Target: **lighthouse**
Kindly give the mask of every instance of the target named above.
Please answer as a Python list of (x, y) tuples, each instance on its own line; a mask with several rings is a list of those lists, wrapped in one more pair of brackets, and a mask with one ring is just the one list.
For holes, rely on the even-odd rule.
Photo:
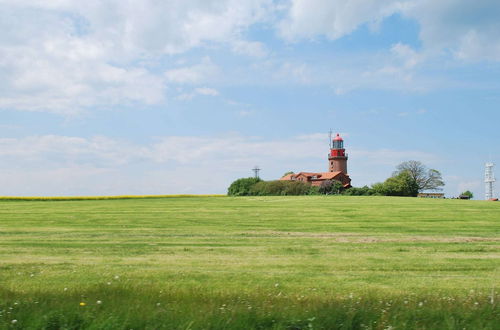
[(336, 181), (341, 183), (345, 189), (351, 188), (351, 180), (347, 172), (347, 162), (348, 158), (344, 148), (344, 142), (338, 133), (334, 139), (333, 139), (330, 131), (329, 139), (330, 143), (330, 153), (328, 154), (329, 166), (329, 172), (309, 172), (289, 173), (281, 178), (279, 179), (282, 181), (297, 181), (312, 184), (310, 185), (319, 187), (324, 181)]
[(348, 156), (345, 152), (344, 145), (344, 141), (341, 136), (337, 132), (336, 137), (332, 140), (332, 145), (328, 159), (329, 161), (329, 172), (341, 172), (347, 175), (347, 164)]

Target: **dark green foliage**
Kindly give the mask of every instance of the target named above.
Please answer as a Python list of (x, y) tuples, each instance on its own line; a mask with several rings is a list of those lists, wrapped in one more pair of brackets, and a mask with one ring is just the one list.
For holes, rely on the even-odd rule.
[(321, 194), (319, 190), (321, 188), (317, 186), (313, 186), (311, 185), (309, 189), (308, 195), (319, 195)]
[(416, 181), (407, 170), (387, 179), (384, 183), (377, 183), (372, 186), (373, 191), (377, 194), (388, 196), (396, 196), (417, 197), (419, 190), (418, 185)]
[[(143, 286), (138, 292), (131, 289), (116, 294), (110, 293), (115, 299), (102, 306), (73, 307), (70, 297), (52, 296), (46, 293), (38, 293), (29, 297), (18, 295), (14, 305), (12, 300), (2, 300), (7, 304), (0, 304), (0, 308), (10, 310), (6, 306), (18, 306), (9, 314), (0, 316), (0, 329), (65, 329), (69, 330), (86, 329), (267, 329), (453, 329), (497, 329), (496, 314), (499, 305), (490, 302), (486, 296), (471, 295), (453, 296), (431, 294), (419, 295), (375, 295), (371, 294), (335, 296), (326, 293), (319, 295), (308, 293), (296, 295), (279, 292), (279, 296), (272, 290), (251, 293), (241, 292), (237, 294), (218, 293), (207, 295), (174, 289), (162, 295)], [(12, 314), (19, 321), (12, 325)]]
[(334, 194), (338, 194), (342, 193), (345, 189), (343, 184), (339, 181), (333, 180), (332, 191)]
[(233, 196), (246, 196), (250, 195), (250, 191), (253, 186), (257, 183), (263, 181), (259, 178), (250, 177), (248, 178), (242, 178), (238, 179), (231, 184), (228, 189), (228, 195)]
[(263, 181), (259, 182), (253, 186), (250, 191), (250, 194), (256, 196), (283, 196), (304, 195), (308, 195), (311, 187), (310, 184), (298, 181), (281, 181), (278, 180), (274, 181)]
[(360, 188), (354, 187), (352, 187), (343, 191), (342, 193), (343, 195), (352, 196), (368, 196), (375, 195), (375, 191), (369, 187), (365, 185), (365, 186)]
[(472, 192), (468, 190), (466, 191), (461, 194), (462, 196), (466, 196), (470, 199), (472, 199), (474, 196)]

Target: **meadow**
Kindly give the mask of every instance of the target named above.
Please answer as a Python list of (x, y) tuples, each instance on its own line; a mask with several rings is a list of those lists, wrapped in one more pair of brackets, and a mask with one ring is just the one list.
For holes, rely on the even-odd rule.
[(456, 200), (431, 200), (410, 198), (325, 196), (270, 197), (181, 197), (81, 200), (0, 200), (0, 329), (499, 329), (499, 256), (500, 203)]

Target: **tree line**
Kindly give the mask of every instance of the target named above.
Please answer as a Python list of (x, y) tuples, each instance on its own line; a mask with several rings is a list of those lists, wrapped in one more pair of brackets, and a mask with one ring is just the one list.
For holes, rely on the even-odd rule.
[(326, 180), (322, 182), (320, 186), (313, 186), (308, 183), (297, 181), (264, 181), (258, 178), (242, 178), (233, 182), (228, 189), (228, 195), (233, 196), (275, 196), (298, 195), (332, 195), (369, 196), (373, 195), (384, 196), (399, 196), (416, 197), (419, 192), (426, 190), (440, 190), (445, 184), (439, 171), (427, 168), (424, 164), (418, 161), (408, 161), (402, 163), (397, 166), (391, 177), (382, 182), (373, 184), (372, 186), (356, 187), (345, 189), (341, 182), (333, 180)]

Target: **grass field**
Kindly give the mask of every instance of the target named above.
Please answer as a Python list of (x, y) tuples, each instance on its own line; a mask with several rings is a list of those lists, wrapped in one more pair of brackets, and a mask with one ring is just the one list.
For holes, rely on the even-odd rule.
[(500, 203), (473, 201), (375, 197), (340, 197), (305, 196), (301, 197), (184, 197), (174, 198), (61, 201), (0, 201), (0, 329), (145, 329), (402, 329), (499, 329), (499, 255)]

